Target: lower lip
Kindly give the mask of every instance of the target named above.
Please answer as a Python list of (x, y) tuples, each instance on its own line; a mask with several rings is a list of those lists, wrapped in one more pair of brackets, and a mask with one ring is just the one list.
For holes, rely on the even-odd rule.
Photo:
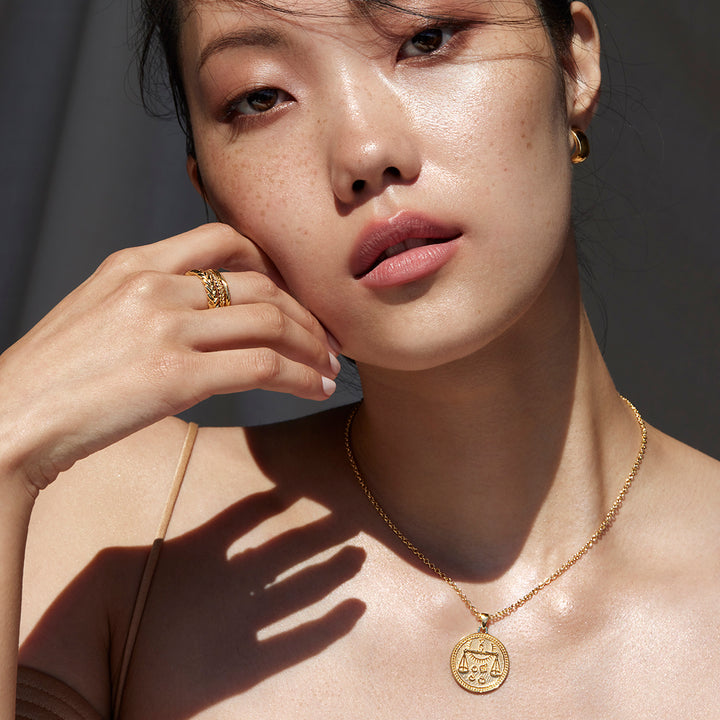
[(358, 280), (368, 288), (387, 288), (407, 284), (428, 277), (443, 267), (454, 255), (458, 249), (459, 237), (445, 242), (410, 249), (386, 259)]

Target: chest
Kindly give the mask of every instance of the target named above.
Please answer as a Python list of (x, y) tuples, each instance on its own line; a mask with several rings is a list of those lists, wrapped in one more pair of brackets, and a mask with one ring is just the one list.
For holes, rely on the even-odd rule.
[(145, 653), (137, 666), (157, 674), (155, 682), (132, 683), (129, 690), (126, 718), (249, 718), (286, 717), (306, 720), (345, 717), (402, 718), (495, 717), (612, 718), (718, 717), (720, 710), (714, 690), (718, 662), (681, 644), (648, 648), (639, 653), (629, 646), (612, 648), (600, 643), (581, 652), (560, 654), (537, 647), (518, 647), (508, 642), (511, 667), (507, 680), (498, 690), (486, 695), (472, 695), (458, 686), (450, 675), (448, 646), (428, 638), (402, 634), (380, 635), (371, 643), (366, 635), (351, 632), (327, 646), (328, 636), (310, 639), (308, 625), (295, 633), (245, 647), (246, 657), (221, 667), (213, 664), (211, 658), (160, 662)]
[[(402, 577), (383, 571), (383, 562), (358, 548), (341, 546), (326, 549), (289, 576), (265, 557), (247, 555), (212, 566), (205, 560), (164, 558), (154, 595), (146, 611), (128, 682), (123, 718), (249, 718), (284, 717), (304, 719), (351, 717), (392, 718), (437, 718), (462, 717), (645, 718), (675, 716), (720, 716), (720, 707), (714, 690), (720, 662), (716, 649), (720, 633), (707, 618), (686, 607), (670, 624), (663, 605), (641, 606), (631, 602), (608, 622), (591, 622), (592, 614), (542, 626), (533, 623), (533, 614), (517, 614), (490, 629), (507, 647), (510, 671), (503, 685), (492, 693), (473, 695), (457, 685), (450, 671), (450, 653), (460, 637), (477, 629), (468, 613), (443, 584), (402, 582)], [(281, 544), (284, 553), (293, 553), (291, 542)], [(492, 671), (491, 654), (482, 659)]]

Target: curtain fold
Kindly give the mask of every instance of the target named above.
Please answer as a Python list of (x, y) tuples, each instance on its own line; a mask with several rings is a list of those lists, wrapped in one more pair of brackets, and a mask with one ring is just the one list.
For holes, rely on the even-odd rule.
[(64, 122), (74, 85), (80, 44), (90, 5), (89, 0), (74, 0), (35, 2), (5, 0), (0, 9), (0, 95), (3, 108), (0, 114), (0, 136), (3, 144), (0, 192), (5, 210), (0, 218), (0, 263), (8, 270), (0, 287), (0, 337), (7, 342), (20, 332), (28, 288), (43, 222), (43, 211), (52, 188), (52, 177), (63, 138)]

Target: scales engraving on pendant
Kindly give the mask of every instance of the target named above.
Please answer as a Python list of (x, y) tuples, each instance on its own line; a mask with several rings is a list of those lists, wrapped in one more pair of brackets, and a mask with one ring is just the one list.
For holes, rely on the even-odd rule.
[(483, 693), (495, 690), (503, 683), (507, 676), (509, 669), (509, 657), (504, 645), (496, 638), (486, 633), (479, 632), (467, 636), (460, 640), (453, 650), (450, 663), (453, 676), (461, 687), (473, 693)]

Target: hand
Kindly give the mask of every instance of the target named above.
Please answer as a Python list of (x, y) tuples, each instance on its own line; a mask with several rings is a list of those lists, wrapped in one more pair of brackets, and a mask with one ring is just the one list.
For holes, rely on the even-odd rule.
[[(32, 491), (37, 492), (80, 459), (156, 421), (182, 411), (212, 395), (261, 388), (291, 393), (305, 398), (324, 399), (335, 389), (332, 380), (340, 369), (327, 336), (317, 319), (282, 288), (282, 280), (269, 260), (253, 243), (225, 225), (211, 224), (154, 244), (123, 250), (109, 257), (86, 282), (70, 294), (23, 338), (0, 357), (0, 445), (4, 466), (27, 477)], [(209, 309), (201, 280), (183, 273), (192, 268), (225, 268), (233, 306)]]

